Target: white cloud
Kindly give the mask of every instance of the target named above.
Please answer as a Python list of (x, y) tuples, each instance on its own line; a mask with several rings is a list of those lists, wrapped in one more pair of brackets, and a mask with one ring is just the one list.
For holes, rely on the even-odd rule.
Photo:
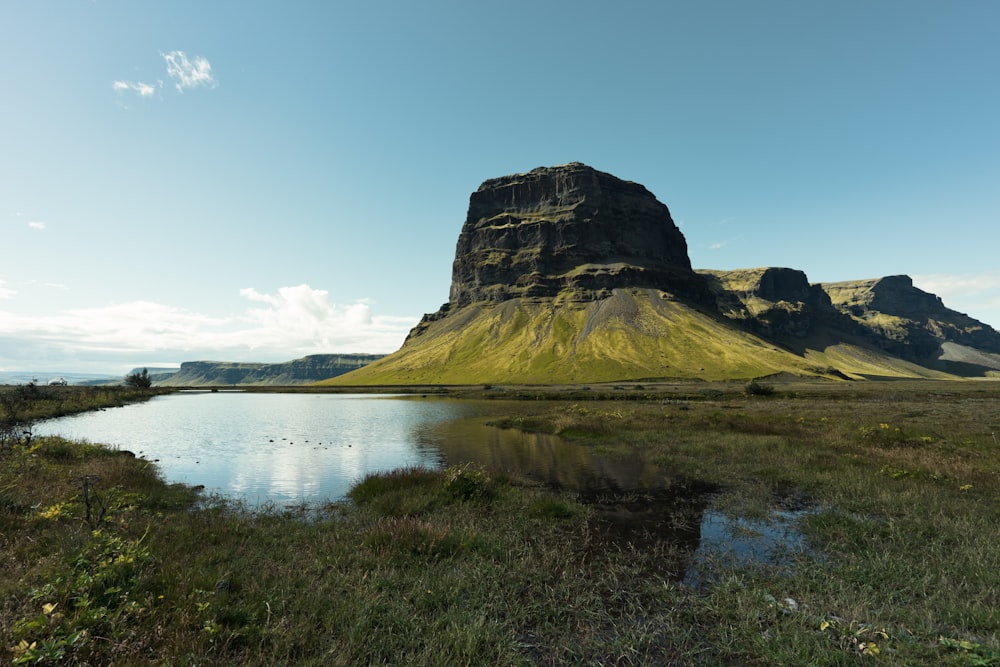
[(133, 92), (142, 98), (148, 98), (154, 96), (157, 87), (162, 87), (162, 82), (158, 82), (157, 85), (140, 82), (133, 82), (121, 80), (115, 80), (112, 85), (113, 89), (117, 92)]
[(0, 280), (0, 299), (9, 299), (13, 297), (17, 292), (13, 289), (6, 286), (7, 284), (5, 280)]
[[(216, 317), (158, 303), (140, 301), (68, 310), (50, 316), (28, 316), (0, 310), (0, 365), (44, 371), (46, 366), (67, 372), (85, 365), (96, 371), (145, 364), (150, 358), (176, 362), (203, 359), (242, 361), (282, 361), (317, 353), (390, 352), (397, 350), (410, 329), (418, 322), (417, 318), (373, 315), (369, 304), (361, 301), (344, 306), (331, 302), (327, 291), (303, 285), (279, 288), (276, 294), (261, 293), (252, 288), (240, 290), (239, 295), (252, 303), (237, 317)], [(0, 282), (0, 298), (8, 298), (15, 293)]]
[[(190, 60), (183, 51), (176, 50), (160, 54), (164, 61), (167, 74), (173, 82), (177, 91), (183, 93), (185, 90), (202, 86), (211, 88), (217, 85), (210, 63), (206, 58), (199, 55)], [(164, 88), (164, 80), (158, 80), (154, 83), (119, 79), (112, 82), (112, 89), (119, 94), (132, 93), (141, 98), (152, 98), (158, 90)]]
[(29, 221), (27, 224), (30, 228), (38, 230), (43, 230), (47, 228), (47, 223), (43, 221)]
[(943, 298), (958, 296), (1000, 289), (1000, 271), (985, 271), (976, 273), (954, 274), (924, 274), (913, 276), (914, 284), (926, 291), (932, 292)]
[(161, 55), (165, 61), (168, 75), (175, 81), (175, 87), (178, 91), (183, 93), (185, 89), (195, 88), (199, 86), (214, 87), (216, 82), (211, 70), (211, 65), (207, 59), (201, 56), (196, 56), (193, 60), (189, 60), (186, 54), (182, 51), (175, 50)]
[(297, 286), (280, 288), (276, 295), (262, 294), (251, 288), (240, 290), (240, 295), (253, 302), (267, 304), (263, 307), (249, 309), (242, 319), (249, 326), (239, 334), (250, 348), (273, 347), (284, 341), (294, 341), (298, 348), (315, 354), (336, 347), (343, 351), (362, 352), (373, 346), (380, 352), (397, 350), (406, 333), (417, 321), (413, 318), (397, 318), (373, 317), (369, 305), (363, 302), (342, 306), (329, 302), (327, 291), (314, 289), (305, 284)]
[(941, 297), (946, 307), (968, 314), (972, 317), (990, 325), (995, 328), (1000, 327), (1000, 271), (983, 271), (974, 273), (952, 274), (925, 274), (912, 276), (914, 285), (920, 289)]

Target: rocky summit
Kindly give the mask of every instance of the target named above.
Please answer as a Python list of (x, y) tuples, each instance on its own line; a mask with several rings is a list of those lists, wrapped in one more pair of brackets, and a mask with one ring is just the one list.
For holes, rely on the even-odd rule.
[(465, 384), (553, 384), (690, 379), (743, 380), (779, 375), (842, 379), (1000, 376), (1000, 333), (974, 319), (946, 308), (939, 298), (915, 288), (907, 276), (828, 284), (811, 284), (802, 270), (776, 267), (724, 271), (692, 270), (685, 240), (665, 205), (644, 187), (576, 162), (487, 180), (470, 197), (468, 213), (457, 242), (449, 300), (435, 313), (427, 315), (412, 331), (399, 351), (327, 382), (342, 385)]
[(704, 280), (692, 271), (684, 237), (674, 223), (667, 207), (642, 185), (624, 180), (577, 162), (484, 181), (471, 196), (467, 216), (457, 242), (449, 304), (452, 309), (478, 302), (501, 302), (511, 298), (570, 295), (579, 300), (592, 300), (610, 296), (612, 288), (651, 287), (702, 301), (709, 297)]

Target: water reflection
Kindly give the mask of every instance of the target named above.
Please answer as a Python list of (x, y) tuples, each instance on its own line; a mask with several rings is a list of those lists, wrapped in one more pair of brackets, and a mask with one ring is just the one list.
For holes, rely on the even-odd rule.
[(743, 517), (734, 517), (718, 511), (706, 511), (701, 522), (700, 539), (693, 554), (692, 563), (685, 573), (684, 583), (694, 586), (701, 586), (711, 581), (713, 570), (720, 565), (726, 567), (739, 567), (761, 562), (773, 566), (787, 566), (792, 564), (796, 556), (811, 553), (798, 525), (801, 518), (817, 510), (811, 508), (799, 510), (776, 510), (771, 512), (766, 519), (751, 519)]
[(789, 564), (794, 555), (809, 552), (797, 522), (807, 511), (774, 511), (764, 521), (732, 516), (710, 508), (720, 490), (713, 486), (679, 478), (635, 451), (625, 454), (597, 454), (592, 448), (567, 442), (556, 436), (489, 427), (474, 419), (440, 423), (435, 428), (438, 446), (447, 460), (454, 463), (470, 461), (513, 472), (557, 489), (573, 491), (593, 510), (592, 532), (599, 547), (626, 548), (633, 546), (663, 554), (657, 573), (696, 587), (707, 584), (716, 566), (741, 566), (754, 563), (776, 565)]
[(342, 498), (353, 483), (369, 472), (418, 465), (435, 467), (443, 463), (439, 449), (421, 439), (420, 432), (436, 422), (463, 417), (467, 406), (454, 402), (385, 397), (315, 394), (198, 393), (182, 393), (154, 398), (150, 402), (62, 418), (37, 425), (38, 435), (57, 435), (113, 445), (156, 462), (167, 481), (205, 486), (208, 491), (238, 497), (251, 503), (271, 501), (285, 503)]
[(661, 490), (673, 486), (678, 481), (659, 466), (649, 461), (637, 451), (622, 455), (603, 455), (586, 446), (570, 443), (556, 436), (488, 426), (478, 420), (467, 419), (439, 423), (430, 436), (449, 463), (477, 462), (493, 468), (512, 471), (552, 487), (577, 491), (582, 494), (623, 493), (639, 490)]
[(157, 462), (165, 479), (195, 485), (253, 502), (297, 503), (340, 498), (365, 474), (408, 466), (439, 466), (473, 462), (512, 472), (554, 488), (573, 491), (594, 509), (592, 532), (604, 545), (649, 547), (674, 554), (662, 569), (698, 586), (704, 579), (704, 564), (728, 552), (739, 562), (776, 562), (778, 554), (804, 547), (792, 515), (755, 523), (714, 512), (710, 507), (716, 489), (681, 479), (635, 450), (625, 454), (605, 453), (552, 436), (486, 426), (489, 415), (515, 414), (524, 407), (496, 401), (479, 402), (363, 395), (218, 393), (170, 394), (145, 403), (53, 420), (36, 426), (38, 435), (58, 435), (114, 445)]

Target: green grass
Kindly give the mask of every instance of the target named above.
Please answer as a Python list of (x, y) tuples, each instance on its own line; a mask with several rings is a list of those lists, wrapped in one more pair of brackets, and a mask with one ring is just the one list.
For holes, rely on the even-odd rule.
[(357, 370), (320, 383), (330, 386), (520, 384), (563, 384), (659, 380), (742, 381), (782, 373), (805, 377), (887, 377), (956, 379), (950, 375), (898, 359), (876, 350), (831, 340), (801, 340), (801, 354), (781, 348), (733, 325), (730, 321), (707, 315), (653, 289), (620, 289), (605, 299), (580, 303), (556, 299), (510, 299), (501, 303), (479, 303), (452, 310), (447, 316), (429, 323), (419, 336), (411, 337), (399, 351)]
[[(48, 664), (147, 664), (195, 665), (353, 664), (842, 665), (1000, 665), (1000, 505), (998, 388), (987, 382), (900, 384), (777, 385), (772, 395), (749, 395), (741, 384), (719, 385), (711, 392), (646, 385), (641, 400), (625, 400), (523, 401), (504, 405), (509, 414), (493, 417), (502, 425), (561, 434), (609, 457), (639, 453), (693, 488), (719, 488), (708, 500), (715, 511), (765, 519), (776, 507), (809, 507), (800, 524), (811, 551), (790, 555), (790, 566), (707, 559), (703, 587), (678, 584), (689, 556), (668, 541), (613, 542), (602, 534), (592, 509), (571, 496), (513, 480), (508, 473), (468, 465), (445, 470), (407, 469), (370, 475), (356, 483), (347, 502), (300, 509), (253, 509), (216, 499), (198, 503), (192, 490), (160, 481), (151, 463), (97, 446), (38, 437), (0, 457), (0, 634), (7, 660)], [(90, 479), (91, 509), (105, 508), (100, 518), (85, 519), (84, 478)]]
[(421, 335), (410, 339), (400, 351), (356, 371), (321, 383), (333, 385), (368, 385), (522, 383), (552, 384), (621, 381), (654, 378), (709, 379), (750, 378), (784, 371), (807, 375), (815, 374), (815, 364), (650, 290), (618, 290), (607, 300), (558, 305), (552, 300), (512, 299), (499, 304), (472, 304), (428, 325)]
[(65, 386), (41, 386), (33, 384), (14, 386), (0, 386), (0, 420), (11, 418), (30, 420), (55, 417), (108, 407), (121, 406), (125, 404), (148, 399), (165, 391), (156, 389), (140, 389), (122, 386), (93, 386), (89, 387)]
[[(716, 627), (711, 644), (721, 657), (729, 644), (739, 661), (767, 664), (842, 664), (874, 641), (880, 649), (879, 660), (891, 664), (1000, 664), (1000, 548), (995, 537), (1000, 513), (996, 501), (1000, 487), (999, 417), (993, 409), (998, 392), (989, 385), (941, 383), (938, 396), (904, 390), (881, 397), (874, 391), (847, 398), (830, 395), (731, 398), (721, 402), (691, 402), (678, 405), (627, 405), (627, 414), (609, 428), (608, 407), (600, 403), (550, 410), (547, 421), (557, 433), (612, 450), (642, 450), (678, 475), (718, 484), (727, 490), (721, 506), (738, 515), (764, 515), (790, 496), (821, 510), (804, 518), (802, 527), (819, 557), (802, 560), (793, 571), (777, 573), (768, 569), (720, 573), (720, 583), (694, 604), (692, 618), (700, 628)], [(798, 612), (774, 612), (761, 603), (769, 597), (797, 599)], [(535, 415), (536, 428), (547, 420)], [(884, 393), (894, 385), (879, 385)]]

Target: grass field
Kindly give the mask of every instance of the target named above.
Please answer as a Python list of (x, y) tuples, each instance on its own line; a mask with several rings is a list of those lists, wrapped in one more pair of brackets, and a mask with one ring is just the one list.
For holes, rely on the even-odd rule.
[[(503, 472), (469, 465), (442, 470), (401, 470), (360, 480), (347, 501), (309, 508), (252, 510), (216, 499), (198, 502), (194, 490), (160, 481), (151, 463), (93, 445), (42, 437), (11, 445), (0, 460), (0, 647), (15, 664), (316, 665), (396, 664), (609, 665), (1000, 665), (1000, 386), (986, 381), (784, 384), (749, 393), (741, 385), (628, 386), (571, 393), (523, 391), (512, 411), (492, 418), (498, 426), (557, 433), (609, 458), (641, 452), (716, 512), (766, 523), (780, 510), (799, 509), (796, 529), (809, 546), (776, 563), (705, 559), (697, 586), (682, 581), (691, 544), (636, 536), (609, 540), (595, 507), (570, 492), (546, 489)], [(654, 508), (665, 520), (690, 521), (690, 504), (665, 501)], [(617, 396), (619, 400), (583, 400), (588, 396)]]

